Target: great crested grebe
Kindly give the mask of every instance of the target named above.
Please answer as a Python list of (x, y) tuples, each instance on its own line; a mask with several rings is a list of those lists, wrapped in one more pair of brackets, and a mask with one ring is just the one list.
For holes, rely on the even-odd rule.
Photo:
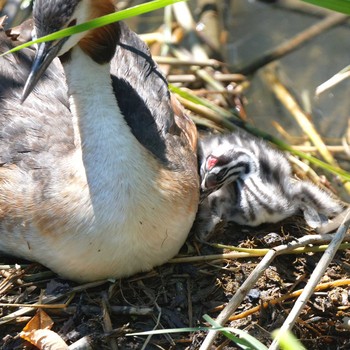
[(236, 132), (224, 135), (211, 135), (200, 140), (198, 149), (201, 177), (201, 188), (204, 199), (199, 208), (197, 228), (202, 231), (202, 236), (208, 235), (222, 219), (226, 222), (235, 222), (242, 225), (257, 226), (263, 223), (274, 223), (280, 221), (301, 211), (307, 223), (312, 227), (319, 227), (326, 223), (327, 217), (332, 217), (340, 213), (345, 209), (344, 205), (329, 194), (310, 182), (298, 180), (292, 177), (291, 167), (284, 154), (271, 146), (266, 142), (243, 131)]
[[(177, 253), (187, 237), (197, 212), (199, 189), (196, 153), (197, 134), (194, 124), (183, 114), (175, 99), (170, 96), (165, 79), (158, 70), (144, 43), (124, 23), (116, 23), (57, 41), (39, 44), (29, 78), (25, 84), (33, 56), (32, 50), (28, 49), (0, 58), (0, 145), (1, 153), (0, 182), (0, 250), (6, 253), (39, 262), (66, 278), (78, 281), (88, 281), (126, 276), (150, 269), (165, 262)], [(112, 0), (36, 0), (33, 9), (34, 28), (37, 38), (58, 30), (114, 11)], [(11, 48), (13, 43), (1, 32), (1, 53)], [(24, 84), (23, 99), (27, 97), (21, 106), (20, 102)], [(60, 57), (62, 64), (53, 58)]]

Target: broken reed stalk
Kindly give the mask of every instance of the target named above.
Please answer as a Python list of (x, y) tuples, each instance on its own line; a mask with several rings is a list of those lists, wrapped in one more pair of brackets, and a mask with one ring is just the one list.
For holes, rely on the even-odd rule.
[(317, 184), (321, 184), (322, 182), (319, 175), (318, 175), (314, 169), (310, 167), (310, 165), (305, 162), (304, 162), (297, 157), (294, 156), (289, 154), (288, 159), (292, 166), (293, 170), (293, 171), (297, 177), (303, 179), (303, 178), (307, 178), (311, 180), (313, 182)]
[[(189, 37), (191, 41), (191, 53), (185, 54), (184, 51), (180, 51), (175, 48), (172, 48), (172, 51), (175, 56), (185, 59), (192, 59), (202, 61), (210, 60), (209, 59), (208, 55), (200, 42), (198, 36), (195, 31), (196, 24), (190, 11), (187, 3), (180, 2), (173, 5), (175, 16), (179, 24), (185, 31)], [(206, 83), (207, 86), (214, 90), (222, 91), (224, 87), (222, 83), (212, 77), (213, 69), (210, 67), (205, 67), (192, 66), (192, 70), (195, 75)], [(223, 95), (218, 94), (217, 98), (221, 105), (227, 106), (227, 103)]]
[[(259, 311), (262, 308), (266, 308), (272, 305), (278, 304), (286, 300), (295, 298), (299, 296), (304, 292), (304, 288), (288, 293), (280, 297), (276, 298), (266, 301), (262, 301), (262, 303), (257, 306), (245, 311), (235, 315), (229, 317), (229, 321), (232, 321), (244, 318)], [(350, 285), (350, 279), (344, 279), (336, 281), (318, 284), (313, 291), (315, 292), (332, 288), (342, 286)]]
[(282, 326), (280, 329), (278, 334), (269, 348), (269, 350), (277, 350), (278, 348), (279, 335), (281, 335), (288, 331), (291, 331), (296, 321), (307, 302), (310, 298), (319, 282), (324, 274), (327, 268), (333, 259), (342, 241), (345, 236), (350, 224), (350, 211), (348, 211), (348, 215), (344, 218), (343, 222), (335, 234), (333, 239), (314, 270), (308, 282), (303, 291), (295, 303), (293, 307)]
[[(339, 167), (336, 161), (331, 153), (326, 146), (318, 132), (313, 124), (310, 120), (308, 115), (306, 115), (295, 99), (285, 86), (281, 82), (278, 78), (272, 66), (263, 70), (263, 75), (266, 81), (268, 86), (273, 92), (278, 99), (285, 107), (295, 119), (303, 131), (318, 150), (323, 159), (329, 164), (335, 167)], [(348, 193), (350, 193), (350, 183), (345, 183), (344, 186)]]
[[(103, 329), (105, 333), (109, 333), (109, 332), (113, 331), (113, 327), (110, 315), (110, 307), (108, 299), (106, 293), (102, 293), (101, 302), (102, 316), (103, 324)], [(107, 341), (111, 350), (118, 350), (118, 346), (115, 338), (111, 337), (107, 339)]]
[[(216, 254), (206, 255), (200, 256), (182, 257), (174, 258), (168, 261), (168, 263), (174, 263), (172, 264), (183, 263), (200, 263), (221, 260), (237, 259), (257, 257), (265, 256), (271, 249), (252, 249), (252, 252), (242, 252), (236, 251), (228, 253)], [(297, 254), (323, 252), (328, 248), (328, 245), (319, 245), (321, 246), (309, 247), (302, 247), (280, 254)], [(344, 250), (350, 248), (350, 243), (345, 243), (340, 245), (339, 250)]]
[(305, 2), (301, 2), (293, 0), (279, 0), (278, 3), (274, 4), (277, 8), (280, 8), (289, 11), (297, 12), (306, 15), (317, 18), (323, 18), (326, 16), (334, 13), (333, 11), (319, 6), (315, 6), (311, 4)]
[[(346, 148), (342, 145), (325, 145), (329, 152), (334, 153), (345, 153), (347, 152)], [(316, 152), (318, 151), (317, 147), (313, 146), (303, 145), (293, 145), (293, 148), (297, 150), (299, 150), (303, 152)]]
[[(42, 304), (47, 304), (55, 302), (61, 299), (62, 298), (73, 294), (90, 288), (94, 288), (108, 282), (109, 281), (105, 280), (103, 281), (98, 281), (89, 283), (75, 287), (71, 289), (66, 293), (63, 293), (56, 296), (52, 296), (44, 297), (41, 301)], [(8, 315), (6, 315), (0, 318), (0, 325), (8, 323), (12, 321), (18, 317), (25, 315), (35, 310), (35, 308), (29, 305), (28, 307), (24, 307)]]
[(347, 66), (339, 72), (334, 75), (329, 79), (317, 87), (315, 91), (315, 95), (318, 96), (324, 92), (338, 84), (345, 79), (349, 78), (350, 76), (350, 66)]
[(190, 110), (208, 119), (212, 122), (216, 123), (219, 127), (223, 127), (232, 131), (234, 130), (234, 127), (232, 123), (226, 119), (220, 117), (216, 112), (211, 109), (206, 107), (207, 106), (200, 105), (196, 103), (182, 97), (178, 95), (177, 98), (181, 104)]
[[(257, 257), (265, 256), (272, 248), (262, 249), (251, 249), (235, 247), (219, 244), (208, 244), (215, 248), (222, 249), (228, 249), (234, 251), (228, 253), (205, 255), (201, 256), (179, 257), (174, 258), (168, 261), (168, 263), (174, 263), (172, 264), (183, 263), (196, 263), (207, 262), (215, 260), (220, 260), (235, 259)], [(329, 246), (325, 244), (317, 246), (308, 247), (307, 245), (313, 244), (312, 245), (329, 242), (333, 239), (333, 235), (329, 234), (322, 234), (320, 235), (312, 235), (304, 236), (304, 238), (307, 242), (305, 246), (301, 246), (297, 248), (280, 253), (280, 255), (287, 254), (298, 254), (314, 252), (324, 252)], [(344, 243), (340, 245), (340, 249), (346, 249), (350, 248), (350, 243)], [(345, 240), (350, 240), (350, 235), (346, 235)]]
[(208, 100), (197, 96), (187, 90), (179, 88), (173, 85), (169, 84), (170, 89), (189, 110), (204, 116), (220, 126), (225, 128), (230, 131), (234, 131), (238, 127), (243, 129), (258, 137), (260, 137), (274, 144), (284, 151), (289, 152), (327, 171), (337, 175), (345, 181), (350, 181), (350, 173), (338, 167), (325, 163), (317, 158), (293, 148), (283, 141), (269, 134), (238, 118), (234, 113), (234, 111), (229, 111), (216, 105)]
[(263, 69), (263, 75), (266, 81), (268, 86), (273, 92), (278, 99), (290, 113), (295, 119), (300, 127), (312, 142), (326, 162), (334, 166), (338, 166), (334, 158), (327, 148), (323, 141), (312, 122), (310, 120), (308, 115), (306, 115), (295, 99), (285, 86), (281, 82), (278, 78), (276, 74), (274, 69), (270, 68)]
[[(227, 66), (228, 65), (224, 63), (213, 59), (201, 60), (184, 60), (177, 58), (173, 57), (153, 56), (152, 56), (155, 61), (159, 64), (168, 64), (174, 66), (192, 66), (207, 67), (207, 66), (211, 67), (215, 69), (219, 68), (223, 66)], [(234, 74), (240, 77), (245, 77), (241, 74)]]
[(218, 4), (217, 0), (198, 0), (197, 4), (198, 10), (200, 14), (198, 21), (201, 27), (196, 31), (197, 34), (211, 51), (208, 56), (221, 56), (221, 44), (220, 40), (221, 34), (221, 26), (219, 21), (220, 17), (218, 13)]
[[(278, 255), (309, 244), (310, 240), (319, 239), (324, 235), (312, 235), (312, 237), (308, 236), (303, 237), (294, 242), (278, 246), (270, 250), (256, 267), (253, 271), (239, 288), (223, 310), (221, 311), (216, 320), (220, 325), (224, 325), (239, 306), (246, 296), (249, 290), (251, 290), (257, 281), (272, 262)], [(219, 332), (215, 330), (210, 330), (200, 348), (200, 350), (209, 350)], [(342, 225), (335, 235), (338, 235), (339, 230), (343, 230), (345, 225)], [(345, 232), (341, 231), (342, 235), (342, 239), (344, 238), (346, 231)], [(338, 243), (338, 237), (339, 236), (334, 236), (332, 242), (334, 242), (336, 237)]]

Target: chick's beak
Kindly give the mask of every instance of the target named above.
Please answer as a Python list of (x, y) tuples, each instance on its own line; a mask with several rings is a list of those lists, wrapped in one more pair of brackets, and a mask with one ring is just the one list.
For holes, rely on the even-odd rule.
[(42, 75), (43, 75), (47, 68), (53, 60), (58, 54), (65, 41), (66, 38), (58, 41), (52, 42), (44, 42), (39, 44), (37, 49), (30, 73), (28, 77), (22, 93), (21, 102), (22, 104), (32, 91)]
[(202, 176), (204, 177), (201, 184), (200, 193), (200, 202), (204, 202), (202, 201), (217, 189), (216, 185), (217, 185), (216, 179), (216, 175), (214, 174), (207, 173)]
[(209, 172), (207, 173), (206, 173), (202, 182), (201, 186), (203, 190), (212, 190), (218, 185), (217, 180), (216, 174), (214, 174)]

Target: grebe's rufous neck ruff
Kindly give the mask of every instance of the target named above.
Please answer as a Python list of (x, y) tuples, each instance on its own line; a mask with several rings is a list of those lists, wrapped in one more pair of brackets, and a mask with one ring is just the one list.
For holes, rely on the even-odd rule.
[[(23, 103), (33, 89), (40, 78), (54, 58), (66, 54), (66, 59), (68, 50), (76, 44), (80, 46), (84, 52), (96, 62), (102, 64), (107, 63), (113, 58), (120, 33), (120, 27), (119, 23), (113, 23), (108, 25), (75, 35), (71, 38), (67, 37), (53, 41), (41, 43), (38, 46), (32, 68), (24, 89), (21, 100)], [(34, 4), (33, 15), (35, 33), (38, 38), (47, 35), (64, 28), (78, 24), (88, 20), (114, 12), (115, 8), (111, 1), (105, 0), (72, 0), (64, 2), (60, 0), (36, 0)], [(87, 3), (91, 3), (87, 11), (86, 7)]]

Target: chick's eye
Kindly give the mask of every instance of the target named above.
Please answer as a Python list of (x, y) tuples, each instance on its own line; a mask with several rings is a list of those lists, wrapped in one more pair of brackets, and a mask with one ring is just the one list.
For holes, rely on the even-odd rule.
[(225, 168), (221, 169), (216, 175), (216, 179), (219, 181), (221, 181), (225, 176), (227, 172), (227, 169)]

